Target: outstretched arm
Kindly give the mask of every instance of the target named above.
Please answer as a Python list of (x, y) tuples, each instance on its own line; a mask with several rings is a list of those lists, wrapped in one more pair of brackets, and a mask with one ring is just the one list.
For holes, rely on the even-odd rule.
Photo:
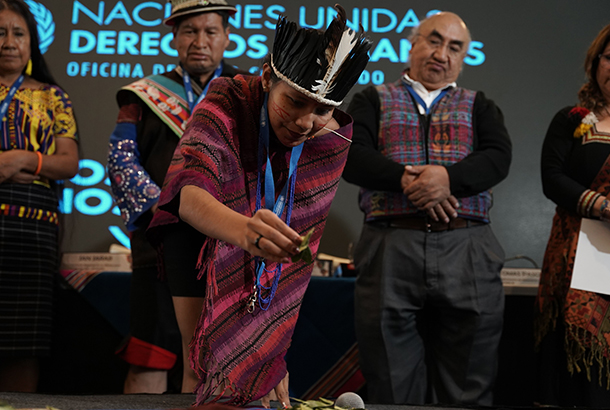
[(227, 242), (240, 247), (253, 255), (262, 257), (268, 260), (280, 263), (289, 263), (291, 256), (298, 253), (298, 247), (302, 240), (299, 234), (292, 229), (270, 210), (262, 209), (257, 212), (251, 217), (246, 216), (232, 210), (220, 202), (204, 189), (191, 185), (186, 185), (181, 189), (179, 213), (180, 218), (207, 236)]

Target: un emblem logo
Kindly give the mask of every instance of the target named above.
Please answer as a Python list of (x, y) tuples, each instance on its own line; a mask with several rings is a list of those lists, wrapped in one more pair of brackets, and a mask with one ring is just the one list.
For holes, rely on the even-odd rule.
[(36, 20), (40, 50), (43, 55), (46, 52), (54, 40), (55, 25), (52, 14), (44, 5), (33, 0), (24, 0)]

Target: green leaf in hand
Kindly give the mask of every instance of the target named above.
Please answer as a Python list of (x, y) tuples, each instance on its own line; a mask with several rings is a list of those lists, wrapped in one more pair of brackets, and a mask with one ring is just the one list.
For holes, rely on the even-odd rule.
[(304, 238), (299, 248), (299, 253), (291, 257), (293, 263), (302, 260), (308, 264), (313, 263), (313, 255), (309, 246), (310, 240), (315, 228), (311, 228)]

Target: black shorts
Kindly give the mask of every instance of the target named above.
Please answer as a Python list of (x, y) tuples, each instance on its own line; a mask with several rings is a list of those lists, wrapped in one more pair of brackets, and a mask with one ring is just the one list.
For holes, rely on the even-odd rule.
[(197, 264), (198, 257), (206, 237), (201, 233), (189, 225), (183, 222), (166, 227), (162, 240), (163, 246), (164, 267), (172, 296), (185, 297), (204, 297), (206, 288), (206, 279), (197, 280), (198, 273)]

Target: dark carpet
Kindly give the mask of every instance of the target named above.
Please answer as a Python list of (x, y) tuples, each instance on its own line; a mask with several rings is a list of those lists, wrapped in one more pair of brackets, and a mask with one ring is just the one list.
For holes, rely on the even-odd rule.
[[(125, 409), (160, 410), (177, 410), (188, 409), (193, 410), (193, 405), (195, 398), (195, 394), (168, 394), (158, 395), (146, 394), (124, 395), (65, 395), (18, 393), (0, 393), (0, 402), (4, 402), (16, 409), (46, 409), (50, 407), (61, 410), (114, 410)], [(486, 409), (491, 410), (518, 409), (523, 410), (527, 407), (504, 407), (498, 406), (490, 407), (431, 406), (406, 406), (370, 404), (365, 405), (367, 410), (439, 410), (443, 409), (460, 410)], [(276, 409), (280, 407), (278, 403), (271, 402), (271, 408)], [(260, 407), (260, 402), (254, 402), (251, 406)]]
[(16, 409), (44, 409), (48, 406), (61, 410), (118, 409), (187, 409), (193, 405), (195, 398), (195, 394), (170, 394), (166, 395), (146, 394), (124, 395), (60, 395), (38, 394), (14, 393), (0, 393), (0, 400), (4, 401)]

